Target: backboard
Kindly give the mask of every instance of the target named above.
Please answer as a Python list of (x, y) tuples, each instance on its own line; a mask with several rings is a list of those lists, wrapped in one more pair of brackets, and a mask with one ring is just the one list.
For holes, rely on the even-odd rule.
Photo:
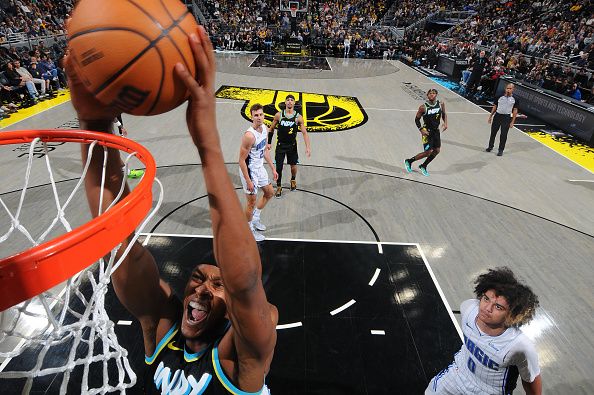
[(308, 0), (279, 0), (279, 8), (281, 12), (290, 12), (291, 10), (296, 8), (297, 13), (298, 12), (306, 12), (308, 8)]

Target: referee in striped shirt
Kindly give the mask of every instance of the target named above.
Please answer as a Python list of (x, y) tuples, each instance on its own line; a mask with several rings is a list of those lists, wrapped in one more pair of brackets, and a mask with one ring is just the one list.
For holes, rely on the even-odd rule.
[(497, 133), (501, 128), (499, 147), (497, 156), (502, 156), (504, 151), (509, 129), (513, 127), (514, 125), (518, 110), (519, 101), (513, 96), (514, 86), (513, 82), (506, 85), (506, 86), (504, 95), (497, 97), (492, 108), (488, 121), (491, 125), (491, 133), (488, 146), (485, 151), (490, 152), (492, 151)]

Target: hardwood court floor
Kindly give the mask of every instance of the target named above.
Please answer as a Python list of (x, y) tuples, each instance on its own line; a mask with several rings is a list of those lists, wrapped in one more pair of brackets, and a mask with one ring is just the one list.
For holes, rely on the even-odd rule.
[[(461, 301), (471, 297), (471, 279), (489, 266), (508, 265), (531, 286), (540, 297), (541, 307), (534, 322), (525, 331), (537, 344), (545, 392), (555, 394), (588, 394), (594, 392), (594, 368), (591, 362), (594, 351), (594, 306), (591, 288), (594, 283), (594, 222), (592, 173), (516, 130), (511, 131), (503, 158), (483, 152), (489, 135), (486, 112), (399, 62), (327, 59), (331, 70), (299, 70), (249, 67), (256, 56), (218, 56), (217, 87), (227, 86), (259, 89), (254, 97), (241, 92), (241, 97), (269, 98), (270, 91), (305, 93), (313, 108), (324, 106), (334, 110), (327, 96), (356, 98), (366, 116), (366, 122), (346, 130), (311, 132), (312, 156), (306, 159), (302, 140), (300, 146), (299, 191), (271, 201), (262, 215), (270, 229), (266, 236), (292, 239), (419, 243), (451, 308), (456, 311)], [(159, 167), (158, 175), (165, 185), (165, 201), (156, 219), (150, 224), (158, 234), (210, 235), (198, 155), (191, 145), (184, 123), (184, 108), (150, 118), (123, 116), (130, 136), (153, 151)], [(430, 177), (424, 177), (417, 171), (407, 175), (401, 161), (422, 149), (413, 119), (424, 92), (432, 86), (440, 90), (439, 99), (446, 102), (450, 127), (442, 136), (442, 152), (429, 167)], [(246, 100), (220, 98), (217, 109), (222, 145), (229, 172), (238, 188), (237, 159), (240, 135), (250, 125), (241, 114)], [(0, 149), (0, 166), (3, 175), (2, 198), (15, 202), (25, 160), (18, 150)], [(70, 104), (64, 104), (10, 126), (6, 129), (58, 127), (73, 121), (75, 116)], [(52, 151), (58, 180), (74, 178), (79, 170), (78, 148), (63, 145)], [(32, 186), (47, 183), (47, 177), (41, 170), (32, 174)], [(87, 218), (85, 205), (71, 215)], [(41, 160), (33, 166), (43, 170)], [(36, 196), (36, 202), (42, 203), (44, 198)]]

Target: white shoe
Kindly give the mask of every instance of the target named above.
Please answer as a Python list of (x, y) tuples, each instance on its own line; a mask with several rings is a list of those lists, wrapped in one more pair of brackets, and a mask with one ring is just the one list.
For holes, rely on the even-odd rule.
[(250, 222), (250, 229), (257, 243), (265, 240), (265, 236), (258, 232)]
[(259, 220), (252, 220), (252, 224), (253, 228), (254, 228), (259, 231), (264, 231), (267, 229), (265, 225), (261, 223), (262, 222), (258, 219)]

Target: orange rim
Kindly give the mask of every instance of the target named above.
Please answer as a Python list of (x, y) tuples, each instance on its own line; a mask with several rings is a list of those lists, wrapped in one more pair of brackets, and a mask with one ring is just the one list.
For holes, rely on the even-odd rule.
[(29, 143), (38, 137), (44, 142), (68, 142), (89, 144), (96, 140), (100, 145), (130, 153), (136, 152), (136, 156), (146, 167), (143, 179), (128, 195), (106, 212), (70, 232), (25, 251), (0, 260), (0, 311), (29, 299), (63, 282), (104, 256), (133, 232), (146, 216), (152, 207), (152, 187), (156, 172), (156, 163), (148, 150), (137, 142), (106, 133), (76, 130), (30, 130), (5, 132), (0, 133), (0, 145)]

